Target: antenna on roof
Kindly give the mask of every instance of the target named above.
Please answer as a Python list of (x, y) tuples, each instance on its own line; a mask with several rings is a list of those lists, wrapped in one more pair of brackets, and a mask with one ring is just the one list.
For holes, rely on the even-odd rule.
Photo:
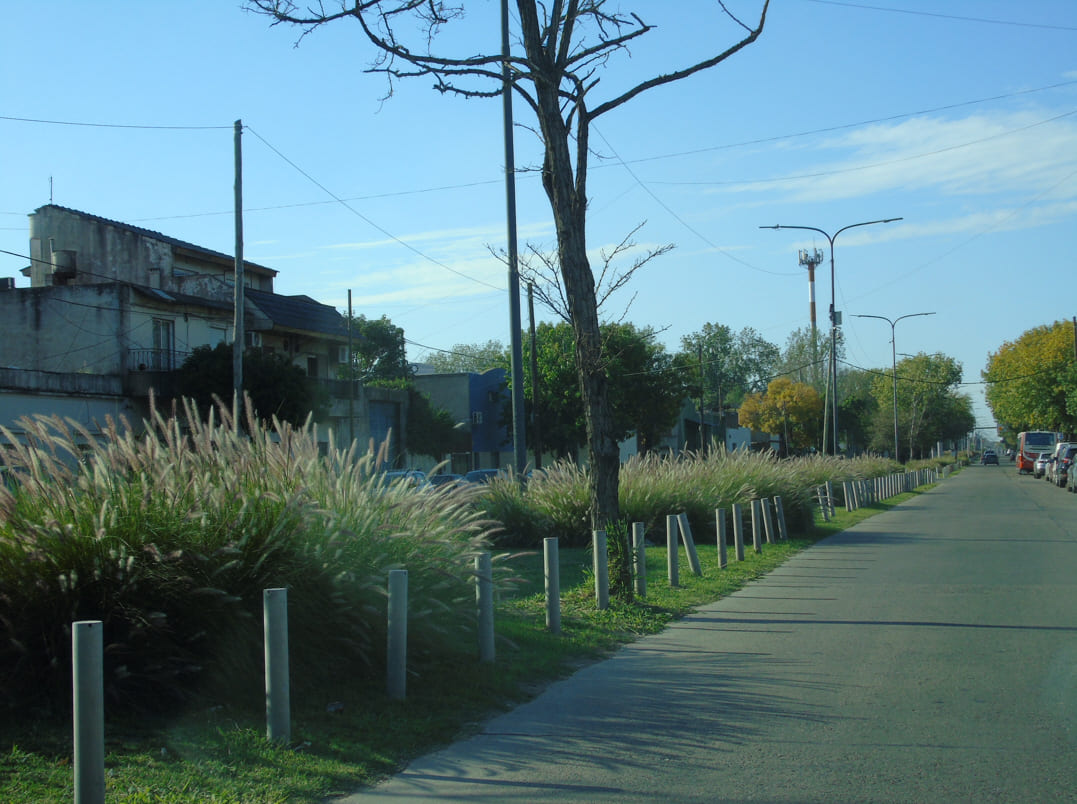
[(50, 195), (49, 202), (51, 206), (53, 203), (53, 178), (50, 174), (49, 181)]

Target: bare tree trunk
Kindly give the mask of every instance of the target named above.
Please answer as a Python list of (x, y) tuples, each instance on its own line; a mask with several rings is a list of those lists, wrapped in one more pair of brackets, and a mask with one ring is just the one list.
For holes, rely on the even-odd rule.
[(620, 465), (618, 445), (613, 435), (613, 419), (608, 397), (608, 380), (603, 359), (594, 277), (586, 254), (586, 186), (589, 119), (581, 97), (569, 119), (575, 121), (575, 166), (570, 141), (572, 131), (562, 112), (560, 89), (562, 68), (542, 45), (539, 22), (530, 3), (520, 7), (522, 36), (534, 74), (536, 112), (545, 145), (543, 184), (551, 204), (557, 236), (559, 261), (574, 334), (577, 373), (584, 409), (589, 451), (592, 528), (604, 528), (619, 518), (618, 486)]

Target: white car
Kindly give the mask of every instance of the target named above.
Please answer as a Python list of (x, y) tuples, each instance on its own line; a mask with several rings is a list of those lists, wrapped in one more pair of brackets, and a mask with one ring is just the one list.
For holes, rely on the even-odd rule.
[(1046, 468), (1050, 458), (1050, 453), (1043, 452), (1039, 454), (1035, 460), (1033, 466), (1033, 478), (1045, 478)]

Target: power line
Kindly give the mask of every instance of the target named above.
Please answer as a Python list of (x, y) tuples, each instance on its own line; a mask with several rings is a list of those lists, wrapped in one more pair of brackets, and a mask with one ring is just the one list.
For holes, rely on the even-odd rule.
[(672, 217), (685, 228), (705, 243), (724, 256), (752, 270), (762, 273), (778, 276), (792, 276), (796, 273), (775, 272), (760, 268), (736, 256), (716, 245), (708, 238), (689, 224), (651, 190), (618, 155), (616, 151), (598, 128), (592, 123), (591, 128), (596, 132), (620, 163), (623, 168), (642, 189)]
[(318, 181), (285, 155), (249, 126), (244, 127), (285, 162), (342, 206), (354, 215), (390, 239), (424, 259), (460, 277), (484, 286), (500, 291), (505, 289), (482, 280), (463, 273), (433, 258), (396, 236), (361, 213)]
[(1077, 27), (1048, 24), (1044, 24), (963, 16), (933, 12), (870, 5), (832, 0), (808, 0), (815, 3), (829, 5), (859, 9), (937, 18), (958, 21), (997, 25), (1064, 31), (1077, 31)]
[(108, 123), (80, 121), (72, 121), (26, 118), (0, 115), (0, 120), (15, 122), (66, 126), (142, 130), (231, 130), (233, 125), (152, 125)]
[(840, 124), (788, 134), (776, 135), (683, 151), (628, 160), (628, 164), (636, 164), (685, 156), (692, 156), (713, 151), (726, 150), (794, 139), (883, 123), (976, 105), (1076, 85), (1077, 81), (1065, 81), (1041, 87), (959, 102), (850, 123)]

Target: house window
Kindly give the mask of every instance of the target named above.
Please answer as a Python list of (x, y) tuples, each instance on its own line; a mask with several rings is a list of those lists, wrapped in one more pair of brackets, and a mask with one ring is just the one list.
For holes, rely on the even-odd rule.
[(174, 322), (170, 320), (154, 318), (152, 322), (153, 347), (150, 357), (150, 369), (170, 371), (175, 369), (175, 351)]
[(307, 356), (307, 376), (311, 378), (318, 378), (318, 360), (317, 356)]

